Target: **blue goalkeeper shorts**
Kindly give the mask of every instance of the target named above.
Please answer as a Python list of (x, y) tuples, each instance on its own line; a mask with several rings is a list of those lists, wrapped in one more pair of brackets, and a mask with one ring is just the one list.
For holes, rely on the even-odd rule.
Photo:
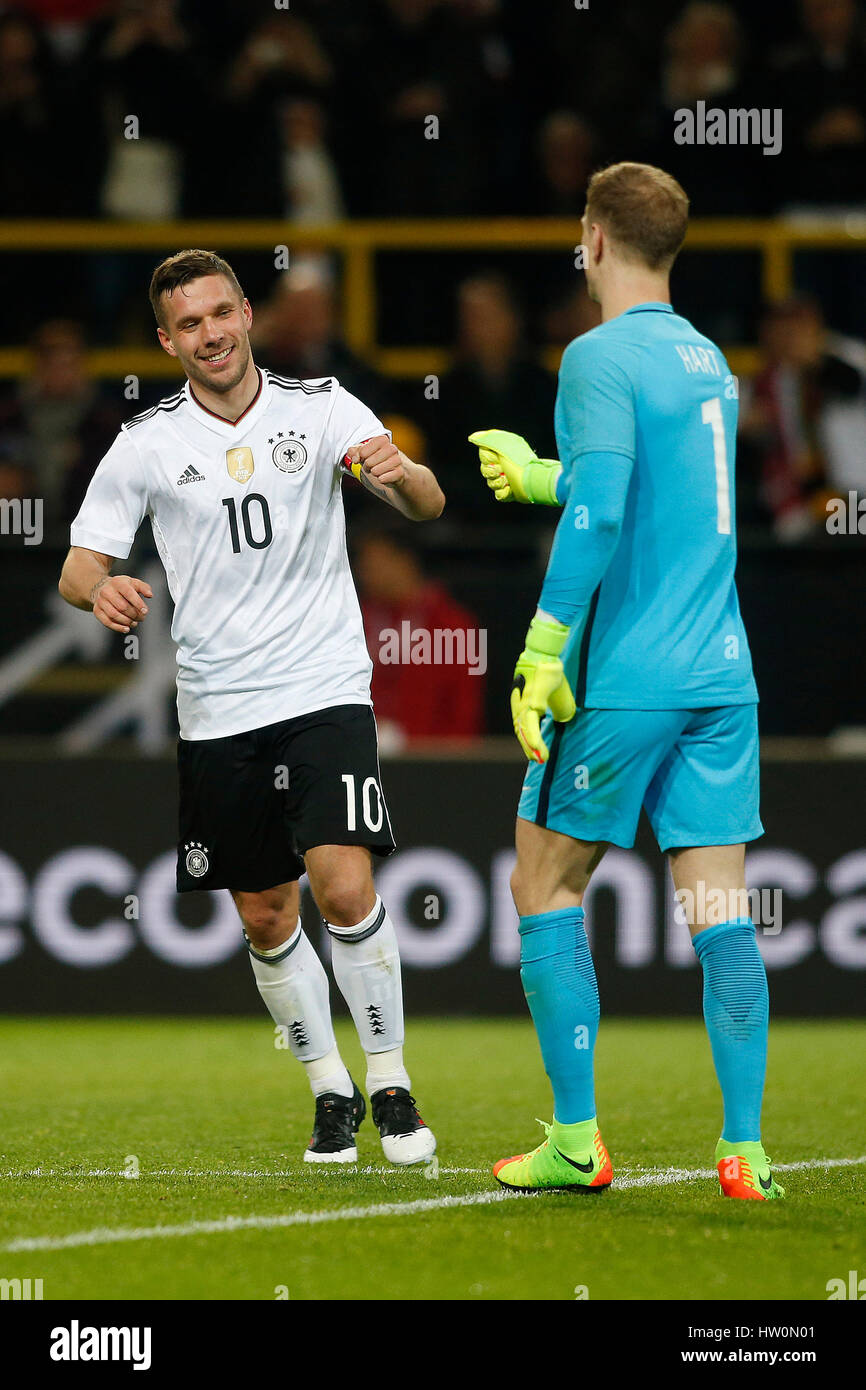
[(756, 704), (689, 710), (641, 710), (581, 709), (569, 723), (557, 725), (549, 714), (542, 723), (542, 733), (551, 752), (547, 764), (529, 764), (518, 807), (518, 817), (580, 840), (632, 847), (641, 809), (645, 807), (661, 851), (682, 847), (736, 844), (753, 840), (764, 832), (759, 815), (759, 751)]

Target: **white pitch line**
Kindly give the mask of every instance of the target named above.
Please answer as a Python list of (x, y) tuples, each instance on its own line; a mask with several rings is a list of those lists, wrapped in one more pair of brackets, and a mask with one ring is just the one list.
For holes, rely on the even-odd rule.
[(0, 1248), (5, 1253), (53, 1250), (150, 1239), (224, 1233), (247, 1229), (266, 1229), (318, 1224), (347, 1220), (358, 1220), (379, 1216), (399, 1216), (421, 1212), (513, 1200), (522, 1194), (497, 1190), (467, 1195), (417, 1200), (412, 1202), (376, 1204), (317, 1212), (297, 1212), (269, 1216), (229, 1217), (206, 1221), (138, 1228), (98, 1228), (61, 1237), (44, 1237), (22, 1238), (11, 1242)]
[(852, 1158), (843, 1158), (820, 1160), (804, 1160), (785, 1163), (772, 1163), (773, 1171), (796, 1171), (814, 1168), (828, 1169), (837, 1167), (858, 1166), (866, 1164), (866, 1155)]
[[(0, 1247), (2, 1254), (45, 1251), (156, 1239), (227, 1233), (248, 1229), (275, 1229), (381, 1217), (392, 1217), (518, 1200), (538, 1200), (549, 1194), (542, 1193), (524, 1194), (500, 1189), (471, 1194), (316, 1211), (245, 1217), (231, 1216), (208, 1221), (134, 1228), (96, 1228), (59, 1237), (21, 1237)], [(716, 1169), (686, 1169), (668, 1168), (623, 1175), (615, 1179), (615, 1190), (661, 1186), (702, 1178), (716, 1178)], [(774, 1165), (774, 1171), (821, 1170), (866, 1164), (866, 1155), (860, 1157), (802, 1161)]]
[[(300, 1175), (297, 1168), (291, 1170), (216, 1169), (216, 1170), (176, 1169), (177, 1168), (149, 1169), (141, 1168), (136, 1179), (172, 1177), (200, 1178), (296, 1178)], [(93, 1177), (93, 1178), (109, 1177), (133, 1180), (124, 1169), (50, 1169), (50, 1168), (0, 1170), (0, 1180), (47, 1177), (69, 1179), (69, 1178)], [(392, 1176), (398, 1171), (404, 1171), (407, 1165), (425, 1170), (426, 1164), (406, 1165), (402, 1170), (392, 1165), (365, 1165), (359, 1167), (357, 1164), (304, 1165), (303, 1174), (319, 1173), (327, 1167), (328, 1177), (339, 1175), (353, 1176)], [(489, 1168), (447, 1167), (441, 1166), (436, 1170), (439, 1175), (471, 1174), (481, 1175), (489, 1172)]]
[[(328, 1177), (393, 1176), (400, 1172), (415, 1170), (426, 1173), (426, 1163), (402, 1168), (389, 1165), (332, 1164), (328, 1165), (305, 1165), (303, 1169), (282, 1170), (141, 1168), (136, 1179), (130, 1178), (126, 1170), (108, 1169), (63, 1169), (45, 1168), (0, 1170), (0, 1181), (46, 1177), (67, 1179), (105, 1177), (139, 1181), (144, 1178), (178, 1177), (199, 1179), (222, 1178), (294, 1178), (318, 1175), (326, 1168)], [(648, 1185), (663, 1185), (693, 1178), (715, 1177), (715, 1169), (690, 1169), (637, 1165), (621, 1165), (616, 1168), (616, 1187), (636, 1187)], [(866, 1164), (865, 1155), (860, 1157), (773, 1163), (773, 1171), (783, 1172), (814, 1168), (825, 1169)], [(487, 1175), (492, 1166), (482, 1168), (451, 1166), (439, 1166), (436, 1175)]]
[[(717, 1170), (713, 1168), (700, 1169), (658, 1168), (641, 1169), (640, 1167), (615, 1169), (613, 1189), (669, 1185), (698, 1178), (717, 1178)], [(859, 1157), (792, 1161), (788, 1163), (772, 1163), (773, 1173), (807, 1170), (825, 1170), (843, 1167), (861, 1166), (866, 1164), (866, 1154)]]

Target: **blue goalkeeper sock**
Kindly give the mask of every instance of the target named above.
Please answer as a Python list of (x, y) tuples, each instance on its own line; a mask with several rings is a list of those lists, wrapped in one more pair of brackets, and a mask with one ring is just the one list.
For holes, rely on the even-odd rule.
[(545, 1069), (553, 1087), (555, 1120), (562, 1124), (574, 1124), (595, 1117), (593, 1057), (600, 1012), (595, 972), (584, 928), (584, 910), (579, 907), (520, 917), (521, 955), (521, 980), (540, 1044)]
[(703, 969), (703, 1011), (724, 1104), (723, 1139), (730, 1141), (759, 1141), (761, 1107), (766, 1067), (768, 1024), (768, 992), (766, 971), (757, 945), (754, 926), (750, 918), (740, 918), (701, 930), (692, 941)]

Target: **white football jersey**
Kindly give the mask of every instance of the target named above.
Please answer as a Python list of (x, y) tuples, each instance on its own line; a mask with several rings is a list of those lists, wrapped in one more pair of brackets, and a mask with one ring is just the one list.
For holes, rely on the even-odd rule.
[(227, 736), (339, 704), (370, 704), (371, 664), (366, 647), (360, 610), (348, 562), (341, 491), (342, 461), (348, 447), (387, 432), (375, 414), (332, 379), (296, 380), (261, 371), (259, 393), (241, 417), (232, 424), (198, 403), (188, 385), (127, 422), (96, 470), (71, 530), (71, 543), (122, 559), (128, 556), (141, 521), (148, 515), (175, 607), (171, 634), (177, 645), (178, 709), (181, 737), (192, 740)]

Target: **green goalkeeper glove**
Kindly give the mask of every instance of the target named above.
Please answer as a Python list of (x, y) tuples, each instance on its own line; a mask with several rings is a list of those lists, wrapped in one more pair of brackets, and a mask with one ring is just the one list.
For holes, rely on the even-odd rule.
[(548, 709), (556, 722), (569, 722), (576, 713), (575, 700), (565, 675), (560, 656), (569, 634), (569, 628), (553, 619), (542, 619), (537, 614), (529, 626), (525, 647), (516, 664), (511, 699), (511, 708), (514, 731), (527, 758), (538, 763), (548, 761), (549, 751), (541, 736), (540, 721)]
[(560, 506), (555, 489), (562, 470), (560, 461), (538, 459), (525, 439), (509, 431), (495, 429), (475, 432), (467, 438), (479, 448), (481, 472), (498, 501), (516, 500), (522, 503), (535, 503), (551, 506)]

